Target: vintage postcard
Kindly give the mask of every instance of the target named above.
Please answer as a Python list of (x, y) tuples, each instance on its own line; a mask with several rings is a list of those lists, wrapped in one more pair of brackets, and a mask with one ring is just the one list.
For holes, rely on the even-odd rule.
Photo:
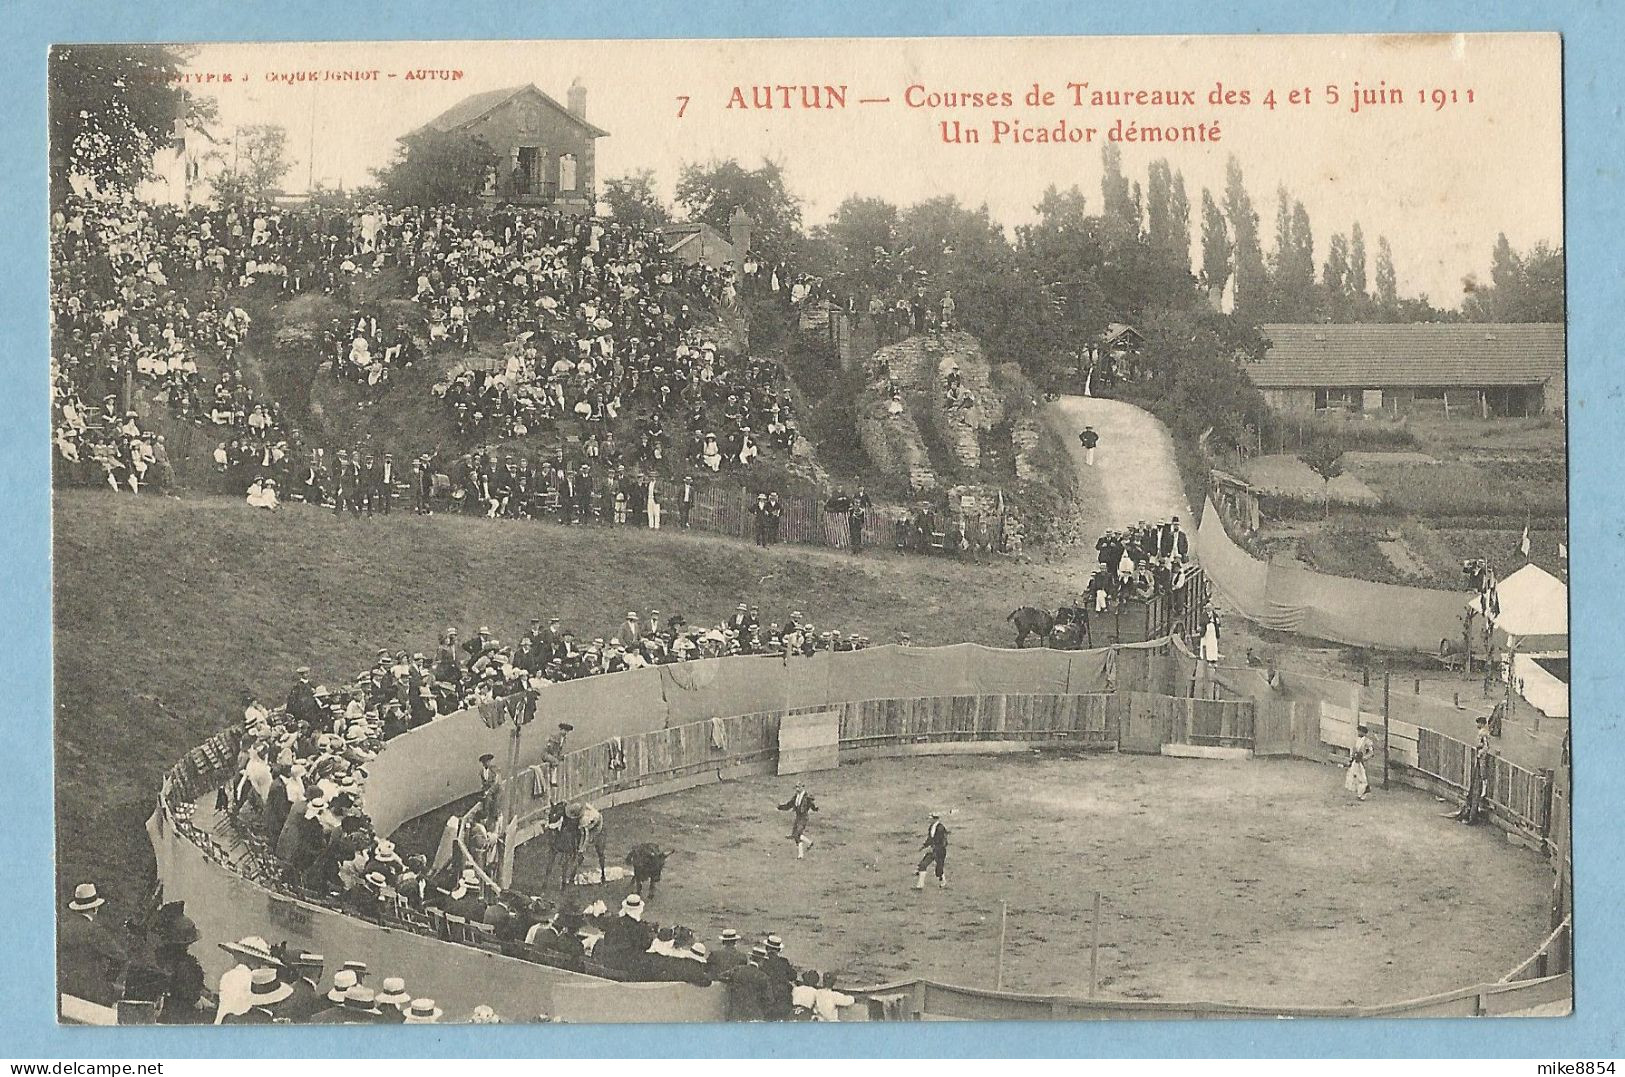
[(1561, 42), (1554, 33), (1403, 36), (57, 44), (48, 59), (58, 1019), (96, 1025), (740, 1022), (1557, 1015), (1573, 1010)]

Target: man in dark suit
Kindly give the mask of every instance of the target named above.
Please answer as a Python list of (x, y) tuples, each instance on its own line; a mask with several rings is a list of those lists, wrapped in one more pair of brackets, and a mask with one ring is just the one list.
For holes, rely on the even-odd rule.
[(745, 963), (736, 966), (718, 978), (728, 985), (728, 1021), (758, 1021), (768, 1019), (771, 1011), (772, 983), (759, 964), (767, 958), (766, 948), (758, 946), (754, 949)]
[(341, 488), (344, 493), (344, 499), (350, 509), (352, 516), (360, 516), (362, 510), (363, 494), (363, 476), (361, 452), (357, 449), (350, 453), (342, 472)]
[(687, 529), (690, 525), (691, 513), (696, 500), (697, 492), (691, 475), (685, 475), (679, 495), (679, 521), (682, 528)]
[(386, 453), (376, 472), (376, 480), (372, 495), (379, 511), (384, 515), (388, 515), (394, 487), (398, 477), (391, 454)]
[(57, 948), (59, 991), (104, 1006), (115, 1006), (121, 996), (123, 976), (128, 959), (128, 950), (97, 916), (104, 901), (92, 883), (78, 885), (65, 911), (59, 919)]
[(1099, 434), (1086, 424), (1085, 429), (1078, 434), (1080, 445), (1084, 451), (1086, 465), (1093, 466), (1095, 450), (1099, 443)]
[(736, 929), (728, 928), (721, 933), (719, 940), (720, 945), (708, 954), (707, 963), (713, 980), (720, 980), (727, 973), (746, 962), (746, 955), (740, 951), (738, 945), (740, 937)]
[(544, 661), (560, 657), (560, 649), (563, 639), (560, 617), (551, 617), (548, 622), (547, 627), (535, 638)]
[(380, 468), (375, 456), (368, 454), (361, 469), (358, 484), (358, 496), (367, 516), (373, 515), (377, 500), (377, 495), (380, 488)]
[(282, 972), (283, 978), (291, 987), (291, 995), (277, 1009), (277, 1014), (296, 1024), (305, 1023), (330, 1004), (320, 989), (325, 959), (321, 954), (300, 952), (287, 955)]
[(917, 876), (914, 889), (919, 890), (924, 889), (928, 868), (933, 866), (940, 887), (946, 888), (945, 867), (948, 845), (948, 830), (942, 822), (938, 812), (931, 812), (927, 836), (921, 847), (925, 852), (917, 866)]
[(321, 707), (315, 696), (314, 688), (310, 683), (310, 668), (302, 666), (296, 670), (296, 681), (290, 689), (286, 703), (286, 710), (295, 720), (315, 723), (321, 719)]
[(783, 955), (783, 940), (777, 935), (769, 935), (763, 943), (767, 956), (759, 963), (770, 984), (770, 1000), (769, 1016), (776, 1020), (788, 1020), (793, 1012), (793, 989), (798, 976), (797, 970)]

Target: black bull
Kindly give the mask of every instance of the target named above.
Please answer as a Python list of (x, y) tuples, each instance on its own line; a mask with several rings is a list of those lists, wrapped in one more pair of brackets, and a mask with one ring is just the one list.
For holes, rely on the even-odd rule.
[[(662, 878), (663, 867), (671, 851), (662, 851), (655, 843), (641, 843), (632, 847), (626, 858), (633, 872), (633, 889), (648, 898), (652, 898), (656, 885)], [(647, 894), (644, 893), (644, 883), (648, 884)]]

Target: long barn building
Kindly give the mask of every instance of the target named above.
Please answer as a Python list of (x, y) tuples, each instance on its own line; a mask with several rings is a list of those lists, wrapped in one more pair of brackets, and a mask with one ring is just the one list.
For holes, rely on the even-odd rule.
[(1272, 323), (1260, 327), (1271, 346), (1263, 359), (1245, 368), (1272, 408), (1286, 412), (1343, 411), (1396, 415), (1421, 414), (1485, 418), (1525, 416), (1564, 412), (1566, 391), (1565, 330), (1562, 324), (1413, 323), (1307, 324)]

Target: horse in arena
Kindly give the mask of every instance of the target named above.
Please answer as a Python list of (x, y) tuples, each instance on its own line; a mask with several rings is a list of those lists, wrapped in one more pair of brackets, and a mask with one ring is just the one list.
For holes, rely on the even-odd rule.
[[(633, 890), (652, 900), (656, 884), (661, 880), (664, 863), (670, 855), (670, 851), (662, 851), (659, 846), (653, 843), (640, 843), (632, 847), (626, 858), (626, 863), (631, 867), (633, 874)], [(644, 894), (644, 882), (648, 882), (648, 892)]]
[(1029, 635), (1036, 635), (1041, 643), (1047, 641), (1055, 626), (1053, 616), (1046, 610), (1029, 606), (1024, 606), (1016, 609), (1007, 617), (1007, 621), (1014, 624), (1017, 634), (1015, 646), (1022, 649)]
[(549, 842), (547, 860), (543, 870), (543, 878), (549, 878), (557, 867), (560, 872), (560, 890), (564, 889), (579, 875), (586, 859), (586, 851), (590, 846), (596, 853), (600, 869), (600, 883), (605, 882), (607, 877), (605, 850), (605, 828), (602, 817), (594, 812), (594, 821), (588, 823), (584, 830), (580, 805), (573, 806), (560, 802), (550, 808), (547, 830)]

